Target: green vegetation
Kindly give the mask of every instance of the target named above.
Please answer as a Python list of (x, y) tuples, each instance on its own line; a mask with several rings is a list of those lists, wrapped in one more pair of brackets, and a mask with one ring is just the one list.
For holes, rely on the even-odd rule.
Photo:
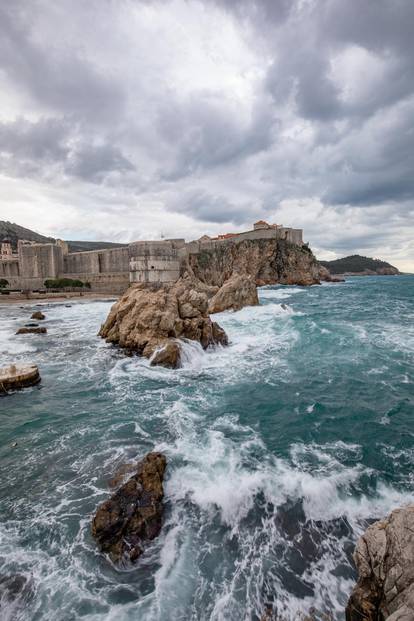
[(2, 288), (8, 285), (10, 283), (5, 279), (0, 279), (0, 288)]
[(44, 284), (47, 289), (53, 289), (76, 288), (85, 288), (90, 289), (91, 287), (90, 283), (88, 282), (85, 283), (80, 280), (67, 278), (60, 278), (58, 279), (48, 279), (44, 281)]
[(369, 270), (375, 272), (379, 270), (388, 269), (395, 270), (395, 273), (398, 273), (397, 268), (386, 262), (378, 259), (375, 259), (358, 255), (354, 255), (331, 261), (320, 261), (320, 264), (326, 267), (333, 274), (341, 274), (350, 272), (355, 273), (363, 272)]

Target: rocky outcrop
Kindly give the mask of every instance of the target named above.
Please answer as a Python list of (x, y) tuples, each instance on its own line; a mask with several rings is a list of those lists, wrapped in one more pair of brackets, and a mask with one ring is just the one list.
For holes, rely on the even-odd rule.
[(47, 332), (47, 328), (43, 327), (36, 327), (32, 326), (30, 327), (23, 327), (19, 328), (16, 332), (16, 335), (27, 334), (46, 334)]
[(414, 505), (393, 511), (386, 519), (373, 523), (358, 541), (353, 555), (358, 572), (358, 581), (351, 594), (346, 610), (346, 621), (353, 621), (412, 621), (414, 617)]
[(340, 276), (332, 276), (332, 275), (328, 269), (324, 266), (320, 264), (319, 267), (319, 277), (320, 281), (328, 282), (332, 283), (345, 282), (345, 279)]
[(243, 274), (251, 276), (258, 286), (270, 284), (286, 284), (309, 285), (319, 283), (319, 264), (310, 249), (305, 245), (296, 245), (285, 240), (267, 239), (257, 239), (253, 240), (245, 240), (236, 243), (225, 242), (189, 255), (188, 260), (189, 267), (197, 278), (208, 285), (221, 286), (236, 274)]
[(40, 311), (36, 311), (32, 313), (31, 318), (31, 319), (38, 320), (43, 320), (46, 318), (44, 314)]
[(112, 308), (107, 319), (100, 330), (99, 335), (108, 341), (128, 350), (139, 354), (150, 359), (151, 365), (159, 364), (167, 367), (176, 368), (180, 366), (181, 358), (180, 338), (198, 341), (204, 349), (215, 344), (227, 345), (227, 336), (217, 323), (212, 322), (208, 314), (208, 296), (203, 286), (199, 287), (194, 278), (182, 277), (175, 284), (147, 283), (132, 285)]
[(256, 284), (253, 278), (248, 275), (240, 275), (236, 274), (226, 281), (210, 300), (208, 308), (208, 312), (212, 314), (224, 311), (230, 309), (236, 311), (246, 306), (253, 306), (259, 304)]
[(158, 535), (162, 527), (163, 504), (163, 480), (166, 467), (166, 459), (163, 454), (154, 452), (146, 455), (144, 459), (136, 464), (135, 473), (114, 494), (111, 498), (100, 505), (97, 510), (92, 522), (92, 533), (101, 551), (107, 554), (114, 563), (125, 562), (132, 562), (138, 559), (144, 550), (146, 545)]
[(39, 383), (41, 379), (37, 365), (24, 365), (20, 364), (18, 365), (11, 365), (0, 368), (0, 393), (6, 393), (12, 390), (16, 390), (35, 385)]

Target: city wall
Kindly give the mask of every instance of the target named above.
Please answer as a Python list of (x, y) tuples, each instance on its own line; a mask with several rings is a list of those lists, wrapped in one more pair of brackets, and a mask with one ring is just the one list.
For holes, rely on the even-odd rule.
[(175, 282), (179, 277), (181, 268), (185, 263), (185, 258), (190, 254), (196, 254), (204, 250), (211, 250), (223, 244), (236, 244), (245, 240), (270, 239), (285, 239), (294, 244), (303, 245), (302, 230), (284, 227), (268, 227), (249, 231), (224, 239), (210, 239), (206, 238), (188, 243), (183, 239), (135, 242), (126, 247), (92, 251), (68, 253), (65, 243), (36, 244), (19, 242), (18, 255), (0, 259), (0, 278), (5, 278), (9, 283), (9, 289), (34, 290), (44, 289), (44, 283), (46, 279), (64, 278), (77, 279), (89, 284), (92, 292), (115, 294), (122, 294), (132, 282)]

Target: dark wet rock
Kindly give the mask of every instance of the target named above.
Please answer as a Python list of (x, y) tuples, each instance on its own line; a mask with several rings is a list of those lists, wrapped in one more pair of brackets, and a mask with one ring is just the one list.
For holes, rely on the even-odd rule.
[(17, 330), (16, 335), (27, 334), (46, 334), (48, 330), (44, 327), (22, 327)]
[(35, 327), (39, 327), (39, 324), (32, 322), (30, 322), (25, 324), (25, 327), (31, 327), (31, 328)]
[(144, 550), (145, 546), (158, 535), (161, 529), (163, 510), (163, 481), (166, 465), (166, 457), (160, 453), (149, 453), (135, 467), (135, 474), (128, 479), (113, 495), (110, 499), (101, 504), (98, 508), (92, 522), (92, 534), (102, 552), (107, 553), (114, 563), (136, 561)]
[(358, 581), (353, 590), (349, 599), (346, 610), (346, 621), (353, 621), (412, 621), (414, 617), (414, 504), (394, 511), (385, 519), (370, 525), (357, 543), (354, 554), (354, 558), (358, 573)]
[(43, 320), (46, 318), (44, 314), (40, 311), (36, 311), (31, 315), (31, 319), (39, 320)]

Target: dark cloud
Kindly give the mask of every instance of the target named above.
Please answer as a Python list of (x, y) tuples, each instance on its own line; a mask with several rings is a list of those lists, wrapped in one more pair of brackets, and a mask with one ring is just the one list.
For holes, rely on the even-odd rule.
[(168, 209), (180, 213), (184, 213), (204, 222), (217, 223), (227, 223), (240, 224), (244, 222), (246, 205), (233, 203), (224, 196), (214, 195), (202, 189), (194, 189), (171, 201), (167, 205)]

